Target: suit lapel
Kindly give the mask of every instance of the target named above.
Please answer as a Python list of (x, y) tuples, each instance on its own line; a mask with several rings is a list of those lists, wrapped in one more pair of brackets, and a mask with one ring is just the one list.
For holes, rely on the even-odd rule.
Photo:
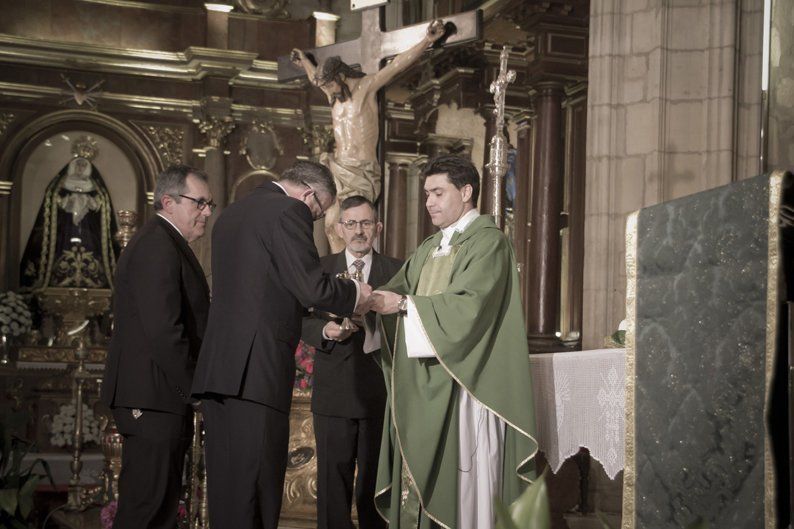
[(205, 275), (194, 253), (183, 236), (165, 219), (157, 214), (157, 219), (165, 230), (170, 236), (189, 263), (194, 272), (200, 279), (200, 283), (206, 294), (209, 298), (209, 289)]

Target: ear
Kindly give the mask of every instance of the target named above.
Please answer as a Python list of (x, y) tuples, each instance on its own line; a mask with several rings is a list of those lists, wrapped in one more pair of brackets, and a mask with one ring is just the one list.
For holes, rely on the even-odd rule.
[(462, 197), (464, 203), (467, 202), (471, 201), (473, 190), (472, 186), (469, 184), (465, 184), (460, 190)]
[(380, 236), (381, 233), (383, 228), (383, 223), (379, 221), (376, 224), (376, 229), (375, 234), (373, 238), (374, 239)]
[(170, 195), (167, 194), (162, 197), (161, 201), (162, 209), (170, 213), (176, 203), (175, 199)]

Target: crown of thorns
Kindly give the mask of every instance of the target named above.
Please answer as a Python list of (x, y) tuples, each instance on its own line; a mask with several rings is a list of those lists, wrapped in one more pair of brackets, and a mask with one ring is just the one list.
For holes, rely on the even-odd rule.
[(320, 85), (330, 82), (342, 75), (349, 78), (360, 78), (365, 76), (365, 74), (353, 68), (341, 60), (340, 56), (332, 56), (324, 60), (317, 69), (315, 73), (315, 82)]

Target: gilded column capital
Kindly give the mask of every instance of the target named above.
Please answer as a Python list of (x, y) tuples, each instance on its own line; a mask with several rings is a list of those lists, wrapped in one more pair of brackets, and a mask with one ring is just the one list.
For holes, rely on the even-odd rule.
[(234, 128), (236, 124), (231, 116), (210, 116), (195, 121), (200, 132), (205, 135), (207, 141), (204, 149), (222, 149), (225, 143), (225, 139)]

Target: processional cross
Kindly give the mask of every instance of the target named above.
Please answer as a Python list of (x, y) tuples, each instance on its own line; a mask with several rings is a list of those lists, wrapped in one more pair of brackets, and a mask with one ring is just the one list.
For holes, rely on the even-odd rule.
[(492, 199), (493, 211), (491, 212), (498, 227), (502, 228), (502, 208), (503, 178), (508, 168), (507, 161), (508, 142), (503, 132), (504, 124), (504, 111), (507, 86), (516, 79), (516, 71), (507, 69), (509, 53), (505, 44), (500, 55), (500, 68), (498, 77), (491, 83), (489, 91), (494, 94), (495, 107), (493, 111), (496, 118), (495, 134), (490, 141), (489, 161), (486, 165), (493, 185), (493, 195)]
[[(351, 66), (358, 65), (365, 74), (371, 74), (378, 71), (383, 60), (390, 58), (408, 49), (422, 39), (426, 33), (428, 21), (390, 31), (385, 30), (384, 7), (370, 7), (362, 11), (362, 28), (360, 37), (354, 40), (342, 42), (305, 51), (308, 56), (313, 56), (318, 65), (327, 58), (335, 55)], [(451, 45), (475, 41), (481, 39), (482, 19), (482, 11), (476, 10), (445, 17), (445, 35), (438, 42), (445, 47)], [(280, 56), (278, 60), (278, 82), (284, 82), (300, 78), (306, 75), (303, 69), (292, 63), (289, 56)]]

